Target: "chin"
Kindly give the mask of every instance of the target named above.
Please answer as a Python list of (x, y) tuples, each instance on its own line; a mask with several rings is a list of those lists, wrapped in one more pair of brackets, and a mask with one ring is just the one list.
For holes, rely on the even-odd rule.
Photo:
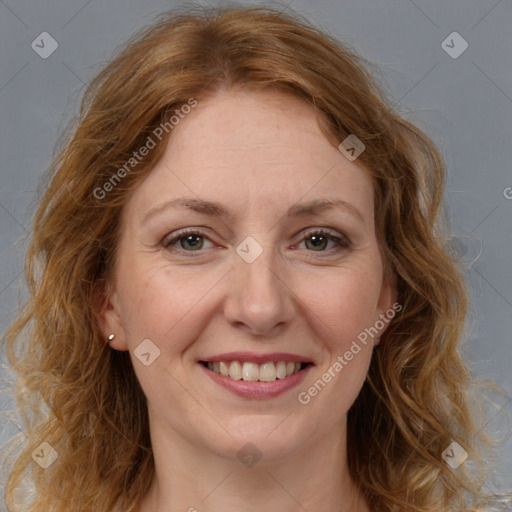
[(224, 442), (216, 442), (212, 450), (222, 457), (229, 459), (234, 459), (243, 463), (246, 457), (253, 460), (257, 459), (259, 463), (269, 463), (281, 461), (292, 455), (296, 450), (305, 445), (309, 436), (305, 433), (301, 436), (294, 425), (290, 431), (290, 423), (286, 419), (283, 423), (284, 417), (273, 417), (264, 419), (260, 422), (256, 419), (251, 419), (251, 425), (247, 428), (239, 425), (236, 427), (232, 425), (227, 429), (231, 436), (223, 435)]

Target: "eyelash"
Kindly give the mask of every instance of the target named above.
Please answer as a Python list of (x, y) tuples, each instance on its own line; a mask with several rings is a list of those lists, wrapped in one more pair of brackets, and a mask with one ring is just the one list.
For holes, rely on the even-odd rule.
[(299, 243), (305, 242), (303, 241), (314, 236), (321, 236), (327, 238), (327, 240), (335, 243), (337, 247), (322, 251), (307, 250), (309, 252), (314, 253), (318, 253), (322, 257), (327, 257), (340, 252), (351, 248), (351, 244), (349, 240), (343, 235), (338, 235), (333, 231), (326, 228), (322, 229), (315, 229), (307, 231), (303, 234)]
[[(305, 240), (314, 236), (322, 236), (327, 238), (328, 240), (336, 243), (337, 247), (333, 249), (321, 251), (307, 251), (314, 253), (328, 253), (328, 256), (351, 248), (351, 242), (343, 235), (339, 236), (329, 229), (316, 229), (304, 233), (299, 243), (304, 242)], [(203, 232), (193, 229), (185, 229), (178, 232), (170, 239), (168, 235), (162, 242), (162, 246), (166, 249), (173, 252), (178, 252), (187, 257), (195, 257), (200, 256), (203, 251), (202, 248), (196, 251), (186, 250), (181, 248), (171, 247), (187, 236), (193, 235), (205, 238), (211, 241)]]

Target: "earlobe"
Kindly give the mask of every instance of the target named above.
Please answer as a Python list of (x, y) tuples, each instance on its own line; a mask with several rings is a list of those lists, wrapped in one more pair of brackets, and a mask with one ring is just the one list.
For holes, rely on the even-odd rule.
[(398, 293), (396, 283), (396, 276), (391, 272), (387, 272), (383, 282), (377, 311), (378, 315), (375, 325), (379, 332), (378, 336), (374, 342), (374, 346), (380, 345), (381, 336), (387, 329), (392, 320), (396, 314), (396, 309)]
[(398, 297), (397, 286), (397, 280), (395, 275), (393, 271), (387, 270), (385, 273), (382, 285), (381, 294), (379, 300), (379, 313), (385, 313), (390, 310), (394, 310), (393, 306), (396, 302)]
[(122, 322), (116, 291), (111, 289), (110, 285), (107, 284), (105, 287), (96, 289), (94, 293), (95, 314), (103, 340), (111, 346), (114, 350), (124, 351), (128, 350), (126, 335)]

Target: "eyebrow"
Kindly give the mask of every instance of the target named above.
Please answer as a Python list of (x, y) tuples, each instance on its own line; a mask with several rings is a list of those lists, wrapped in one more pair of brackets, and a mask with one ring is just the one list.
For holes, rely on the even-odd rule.
[[(163, 211), (172, 208), (183, 208), (191, 210), (201, 214), (228, 220), (233, 219), (233, 214), (228, 211), (222, 204), (199, 199), (191, 197), (181, 197), (157, 205), (149, 210), (143, 217), (142, 222), (144, 225), (151, 218)], [(339, 199), (320, 199), (293, 205), (287, 210), (285, 216), (289, 218), (305, 217), (317, 214), (330, 209), (336, 208), (355, 217), (359, 220), (364, 222), (364, 218), (357, 208), (350, 203)]]
[(149, 210), (144, 216), (142, 220), (143, 225), (151, 218), (163, 211), (172, 208), (186, 208), (201, 214), (228, 219), (233, 216), (219, 203), (212, 202), (193, 198), (182, 197), (159, 204)]
[(300, 217), (314, 215), (329, 209), (337, 208), (351, 215), (364, 222), (364, 218), (358, 209), (350, 203), (347, 202), (340, 199), (318, 199), (320, 200), (315, 200), (305, 203), (298, 203), (289, 208), (287, 215), (289, 217)]

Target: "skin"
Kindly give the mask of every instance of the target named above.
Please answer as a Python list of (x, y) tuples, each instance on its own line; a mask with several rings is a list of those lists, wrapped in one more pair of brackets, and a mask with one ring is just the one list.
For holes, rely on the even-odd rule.
[[(348, 350), (358, 334), (378, 320), (396, 301), (395, 289), (385, 276), (374, 227), (372, 180), (357, 161), (350, 162), (322, 134), (311, 106), (280, 92), (267, 91), (225, 91), (201, 102), (174, 130), (161, 160), (131, 196), (123, 211), (118, 258), (106, 308), (101, 314), (101, 324), (105, 337), (114, 332), (113, 350), (129, 350), (134, 367), (148, 401), (156, 476), (139, 512), (262, 510), (299, 511), (370, 511), (348, 473), (346, 450), (346, 414), (358, 395), (366, 377), (376, 336), (305, 406), (298, 401), (298, 392), (305, 391)], [(302, 355), (315, 364), (302, 384), (277, 397), (256, 401), (237, 396), (214, 383), (196, 361), (224, 352), (238, 351), (287, 352)], [(180, 196), (221, 203), (233, 217), (224, 219), (180, 207), (162, 209), (143, 220), (154, 207)], [(292, 219), (285, 215), (290, 206), (322, 199), (340, 199), (352, 205), (352, 211), (335, 207)], [(236, 248), (248, 235), (256, 239), (264, 252), (249, 264), (236, 253)], [(147, 367), (134, 356), (135, 348), (147, 338), (160, 350), (160, 356)], [(263, 456), (253, 467), (245, 467), (236, 456), (239, 450), (250, 441)], [(321, 228), (349, 242), (349, 246), (322, 239), (315, 245), (309, 231)], [(202, 231), (205, 236), (191, 239), (195, 246), (175, 234), (184, 227)]]

